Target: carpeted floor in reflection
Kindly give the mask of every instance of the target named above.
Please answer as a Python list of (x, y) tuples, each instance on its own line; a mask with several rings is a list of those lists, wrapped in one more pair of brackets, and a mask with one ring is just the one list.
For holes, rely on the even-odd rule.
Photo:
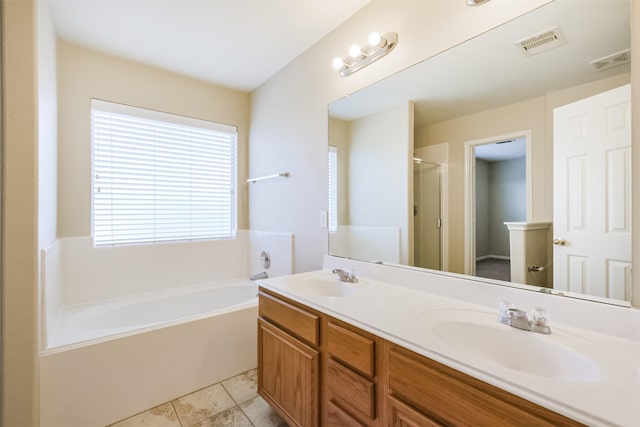
[(501, 259), (489, 258), (476, 262), (476, 276), (486, 278), (506, 281), (510, 281), (510, 261)]

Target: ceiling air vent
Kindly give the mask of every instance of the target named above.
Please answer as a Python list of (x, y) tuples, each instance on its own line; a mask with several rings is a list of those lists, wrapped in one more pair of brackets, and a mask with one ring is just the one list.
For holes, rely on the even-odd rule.
[(597, 71), (608, 69), (616, 66), (626, 64), (630, 62), (630, 58), (631, 54), (630, 49), (627, 49), (589, 62), (595, 69)]
[(528, 55), (533, 55), (541, 52), (546, 51), (564, 44), (564, 38), (558, 28), (557, 26), (552, 28), (548, 29), (520, 40), (515, 43), (522, 51)]

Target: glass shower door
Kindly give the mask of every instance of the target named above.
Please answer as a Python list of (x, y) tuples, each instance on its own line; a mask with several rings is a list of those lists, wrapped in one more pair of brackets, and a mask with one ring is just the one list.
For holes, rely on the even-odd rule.
[(441, 220), (440, 216), (441, 210), (441, 180), (440, 165), (415, 158), (414, 163), (414, 259), (415, 266), (432, 269), (441, 270)]

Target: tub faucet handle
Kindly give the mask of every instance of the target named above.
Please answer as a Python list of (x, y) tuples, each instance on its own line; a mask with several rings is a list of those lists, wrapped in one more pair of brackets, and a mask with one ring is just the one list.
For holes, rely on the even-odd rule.
[(260, 262), (262, 266), (264, 269), (268, 269), (269, 268), (271, 263), (271, 259), (269, 253), (265, 251), (262, 251), (260, 255)]

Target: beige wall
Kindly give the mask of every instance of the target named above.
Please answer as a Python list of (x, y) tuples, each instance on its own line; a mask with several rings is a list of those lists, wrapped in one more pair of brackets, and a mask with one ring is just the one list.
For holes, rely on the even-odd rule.
[(90, 99), (94, 98), (238, 126), (238, 228), (247, 228), (247, 193), (246, 172), (248, 117), (248, 94), (233, 90), (219, 87), (162, 70), (94, 51), (65, 41), (60, 41), (58, 45), (58, 110), (59, 118), (58, 171), (58, 237), (91, 236), (91, 177)]
[(2, 426), (37, 426), (39, 417), (38, 384), (39, 291), (38, 286), (38, 117), (38, 90), (37, 41), (38, 17), (35, 2), (3, 0), (2, 5), (2, 159), (2, 378)]
[(337, 158), (338, 162), (337, 173), (337, 193), (338, 198), (337, 203), (337, 221), (337, 225), (347, 225), (349, 220), (349, 188), (348, 184), (349, 162), (350, 155), (349, 150), (349, 122), (336, 119), (329, 119), (328, 140), (330, 145), (337, 147)]
[(628, 83), (630, 74), (623, 74), (618, 76), (552, 93), (544, 96), (475, 114), (427, 126), (416, 130), (416, 147), (428, 146), (449, 142), (449, 218), (450, 224), (449, 271), (460, 273), (464, 273), (464, 195), (465, 177), (464, 150), (465, 142), (473, 140), (530, 130), (532, 137), (532, 160), (533, 165), (531, 190), (532, 194), (532, 216), (528, 221), (551, 221), (553, 217), (552, 195), (553, 191), (552, 126), (548, 126), (552, 121), (553, 108)]
[[(640, 114), (636, 113), (632, 117), (632, 167), (634, 171), (632, 187), (635, 188), (633, 200), (632, 212), (635, 212), (634, 219), (639, 218), (640, 206), (640, 173), (636, 172), (640, 170)], [(632, 226), (633, 228), (632, 255), (636, 273), (632, 275), (632, 303), (634, 307), (640, 307), (640, 274), (637, 273), (640, 265), (640, 220), (634, 220)], [(636, 58), (640, 57), (640, 0), (632, 0), (631, 35), (631, 44), (632, 48), (631, 55)], [(632, 108), (636, 109), (640, 108), (640, 61), (632, 61), (631, 70), (632, 94)]]
[(413, 190), (411, 160), (413, 149), (413, 104), (409, 104), (387, 110), (350, 122), (349, 131), (349, 225), (381, 227), (396, 227), (400, 229), (400, 263), (411, 264), (413, 252), (410, 247), (410, 236), (412, 236)]

